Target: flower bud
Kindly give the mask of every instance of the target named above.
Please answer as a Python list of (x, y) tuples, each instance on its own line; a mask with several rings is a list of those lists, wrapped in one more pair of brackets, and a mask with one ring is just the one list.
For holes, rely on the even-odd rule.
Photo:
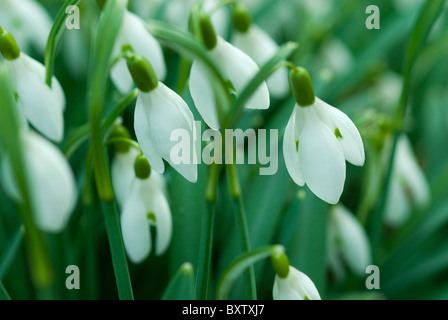
[(287, 256), (284, 252), (279, 250), (279, 251), (272, 255), (271, 258), (271, 262), (274, 269), (278, 276), (283, 279), (287, 278), (289, 274), (289, 260)]
[(290, 71), (289, 79), (292, 91), (298, 105), (302, 107), (310, 106), (314, 104), (315, 98), (314, 90), (310, 76), (308, 72), (305, 68), (301, 67), (297, 67)]
[(148, 179), (151, 173), (151, 167), (146, 157), (142, 154), (138, 156), (137, 156), (134, 163), (134, 168), (136, 177), (142, 180)]
[(205, 14), (202, 14), (200, 18), (200, 32), (202, 40), (202, 41), (208, 50), (211, 50), (216, 47), (217, 43), (217, 36), (214, 29), (209, 16)]
[(245, 33), (249, 30), (251, 23), (251, 18), (246, 8), (240, 4), (236, 4), (234, 9), (233, 16), (233, 22), (235, 29), (243, 33)]
[[(112, 139), (117, 138), (121, 138), (130, 139), (130, 134), (127, 128), (122, 125), (115, 125), (110, 135), (111, 140)], [(129, 143), (118, 141), (113, 143), (116, 152), (125, 153), (129, 150), (131, 146), (130, 147)]]
[(147, 59), (142, 56), (131, 53), (127, 53), (126, 58), (127, 66), (134, 81), (137, 87), (143, 92), (149, 92), (157, 88), (158, 84), (158, 80), (156, 75), (150, 63)]
[(3, 56), (6, 60), (13, 60), (17, 59), (20, 55), (20, 50), (12, 34), (5, 30), (3, 30), (0, 26), (0, 51)]

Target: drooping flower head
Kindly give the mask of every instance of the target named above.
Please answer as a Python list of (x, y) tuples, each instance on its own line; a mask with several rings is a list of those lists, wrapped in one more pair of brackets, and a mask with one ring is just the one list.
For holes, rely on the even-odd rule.
[(194, 142), (195, 125), (193, 115), (184, 100), (172, 90), (162, 83), (158, 81), (157, 77), (148, 60), (141, 56), (128, 52), (126, 57), (127, 61), (127, 65), (134, 81), (140, 90), (137, 99), (134, 118), (134, 127), (136, 135), (143, 152), (147, 158), (153, 170), (159, 173), (163, 173), (165, 167), (163, 159), (167, 162), (190, 182), (197, 182), (197, 164), (192, 160), (186, 163), (173, 163), (171, 156), (171, 151), (178, 142), (172, 139), (172, 134), (177, 130), (182, 130), (188, 133), (189, 144), (192, 157), (196, 156), (196, 150)]
[(286, 166), (291, 177), (300, 186), (307, 185), (313, 193), (323, 200), (331, 204), (336, 204), (339, 200), (344, 188), (346, 173), (346, 161), (358, 166), (362, 166), (365, 160), (364, 147), (361, 137), (356, 127), (346, 114), (315, 97), (309, 74), (304, 68), (297, 68), (290, 73), (290, 80), (293, 92), (297, 103), (287, 125), (284, 136), (283, 149)]
[[(142, 155), (141, 151), (129, 147), (125, 148), (116, 147), (116, 152), (113, 159), (111, 168), (113, 185), (118, 204), (121, 209), (121, 225), (124, 244), (129, 259), (135, 263), (141, 263), (152, 251), (151, 229), (152, 225), (157, 228), (156, 236), (155, 253), (159, 255), (163, 254), (167, 249), (171, 240), (172, 230), (172, 221), (170, 209), (164, 191), (164, 180), (162, 176), (151, 170), (148, 160)], [(125, 132), (126, 128), (120, 127), (125, 129), (120, 132)]]
[(27, 55), (21, 52), (13, 36), (9, 32), (4, 30), (0, 26), (0, 52), (6, 60), (6, 63), (11, 71), (14, 89), (17, 94), (17, 100), (21, 110), (31, 124), (39, 131), (51, 140), (58, 142), (62, 140), (64, 129), (63, 113), (65, 108), (65, 96), (61, 86), (55, 77), (52, 78), (51, 88), (45, 82), (45, 77), (46, 71), (44, 66)]
[(320, 295), (314, 283), (306, 274), (289, 265), (289, 260), (285, 253), (281, 252), (277, 254), (272, 255), (271, 260), (276, 274), (273, 287), (273, 300), (321, 300)]
[[(231, 87), (236, 95), (243, 89), (256, 74), (259, 70), (258, 66), (249, 56), (239, 49), (235, 47), (216, 34), (207, 15), (203, 14), (201, 17), (201, 30), (202, 40), (208, 50), (213, 62), (221, 71), (225, 79), (229, 81)], [(209, 127), (216, 130), (220, 128), (220, 125), (212, 86), (210, 82), (210, 77), (206, 67), (199, 61), (195, 60), (192, 65), (189, 81), (191, 95), (197, 109)], [(265, 109), (269, 108), (270, 102), (268, 87), (264, 81), (245, 105), (246, 108), (253, 109)]]
[(328, 261), (332, 270), (338, 278), (343, 278), (345, 274), (340, 257), (342, 256), (343, 260), (353, 273), (359, 276), (365, 275), (365, 271), (367, 266), (371, 265), (371, 248), (368, 237), (363, 227), (356, 217), (346, 208), (343, 205), (339, 204), (331, 208), (328, 225), (327, 237), (328, 249)]
[[(262, 29), (253, 23), (246, 9), (240, 4), (235, 6), (233, 19), (235, 28), (232, 43), (250, 57), (261, 67), (271, 58), (275, 55), (279, 48), (276, 42)], [(286, 68), (281, 68), (275, 72), (272, 76), (267, 79), (266, 83), (272, 96), (280, 98), (286, 96), (289, 92), (289, 88), (287, 70)]]

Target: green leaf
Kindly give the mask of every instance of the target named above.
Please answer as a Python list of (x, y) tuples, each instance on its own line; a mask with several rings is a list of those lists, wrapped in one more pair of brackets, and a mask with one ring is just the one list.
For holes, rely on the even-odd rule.
[(162, 297), (162, 300), (195, 300), (194, 291), (194, 275), (193, 266), (189, 263), (183, 263), (177, 272), (170, 281)]
[(236, 279), (237, 279), (242, 275), (244, 271), (257, 262), (273, 255), (280, 251), (284, 251), (283, 247), (279, 245), (273, 245), (259, 248), (247, 253), (245, 253), (238, 258), (225, 270), (220, 279), (217, 289), (217, 299), (222, 300), (227, 299), (229, 293)]
[(9, 294), (1, 281), (0, 282), (0, 300), (11, 300), (11, 298)]
[(9, 244), (8, 243), (7, 248), (0, 261), (0, 281), (2, 280), (8, 271), (21, 246), (24, 232), (24, 227), (20, 226), (18, 230), (17, 230)]

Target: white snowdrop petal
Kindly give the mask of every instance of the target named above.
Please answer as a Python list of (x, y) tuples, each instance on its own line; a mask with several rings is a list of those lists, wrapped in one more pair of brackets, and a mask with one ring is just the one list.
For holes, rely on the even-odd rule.
[(274, 286), (273, 295), (275, 300), (321, 300), (320, 295), (316, 287), (311, 279), (307, 275), (302, 272), (291, 266), (290, 265), (288, 277), (286, 279), (282, 279), (276, 275)]
[(148, 160), (153, 170), (159, 173), (163, 173), (165, 169), (165, 166), (162, 158), (159, 154), (152, 142), (150, 129), (145, 113), (145, 106), (143, 105), (141, 93), (137, 98), (134, 116), (134, 128), (137, 139), (142, 150), (145, 156)]
[(156, 228), (157, 226), (156, 235), (157, 239), (156, 248), (156, 254), (159, 255), (163, 254), (167, 249), (171, 241), (172, 233), (172, 223), (171, 212), (167, 201), (164, 195), (160, 190), (156, 190), (153, 196), (154, 198), (154, 211), (156, 218)]
[[(111, 78), (114, 84), (121, 93), (126, 93), (132, 90), (133, 86), (134, 88), (134, 83), (131, 75), (127, 67), (126, 61), (122, 59), (117, 62), (116, 63), (111, 70)], [(119, 53), (118, 49), (114, 55), (114, 56), (119, 54)]]
[(345, 181), (346, 171), (345, 159), (341, 148), (336, 139), (334, 133), (318, 118), (312, 106), (303, 109), (305, 115), (304, 126), (300, 136), (299, 147), (299, 160), (305, 182), (313, 193), (323, 200), (331, 204), (337, 204), (342, 193)]
[(24, 134), (24, 154), (29, 180), (29, 186), (36, 223), (43, 230), (49, 232), (60, 232), (65, 226), (75, 205), (77, 197), (77, 191), (74, 176), (68, 163), (61, 152), (56, 147), (46, 140), (38, 135), (30, 131)]
[[(275, 42), (264, 30), (253, 24), (246, 33), (235, 32), (233, 43), (234, 45), (245, 53), (255, 61), (260, 68), (271, 58), (275, 55), (279, 47)], [(279, 97), (283, 97), (290, 91), (289, 87), (287, 70), (285, 67), (278, 70), (267, 79), (267, 85), (272, 96)]]
[(129, 193), (132, 182), (135, 178), (134, 163), (135, 159), (140, 153), (137, 149), (131, 147), (128, 152), (123, 153), (121, 152), (116, 152), (113, 158), (111, 166), (111, 177), (115, 195), (119, 206), (122, 207)]
[[(141, 94), (144, 111), (149, 128), (148, 130), (149, 136), (145, 138), (152, 141), (151, 143), (157, 153), (190, 182), (197, 182), (197, 165), (193, 163), (193, 154), (194, 150), (193, 139), (193, 124), (190, 122), (193, 117), (185, 103), (177, 94), (162, 83), (159, 82), (159, 86), (154, 90), (147, 94)], [(171, 135), (176, 130), (185, 134), (188, 141), (181, 140), (186, 144), (183, 150), (190, 153), (186, 163), (174, 164), (171, 160), (171, 152), (173, 148), (181, 142), (177, 141), (171, 141)], [(147, 155), (148, 160), (151, 155)]]
[(295, 107), (286, 127), (284, 135), (283, 146), (284, 160), (288, 171), (294, 182), (300, 186), (303, 186), (305, 183), (301, 169), (300, 163), (299, 161), (298, 152), (296, 147), (297, 145), (295, 137), (295, 133), (296, 117), (297, 107)]
[[(237, 93), (242, 91), (259, 70), (257, 65), (249, 56), (220, 37), (218, 35), (218, 41), (216, 46), (210, 53), (224, 73), (232, 83)], [(269, 108), (270, 102), (269, 92), (265, 81), (263, 82), (244, 106), (247, 108), (254, 109), (265, 109)]]
[(136, 15), (128, 11), (126, 11), (123, 18), (123, 25), (122, 30), (124, 33), (124, 37), (129, 44), (131, 45), (135, 52), (146, 58), (151, 64), (159, 80), (161, 81), (165, 80), (166, 72), (165, 62), (162, 49), (160, 45), (147, 29), (143, 20)]
[(48, 87), (45, 82), (45, 68), (41, 64), (22, 53), (20, 57), (12, 63), (15, 71), (16, 88), (19, 99), (18, 101), (29, 121), (41, 132), (50, 139), (57, 142), (62, 141), (64, 126), (63, 111), (65, 107), (65, 98), (61, 87), (58, 81), (53, 77), (52, 88)]
[(410, 142), (406, 135), (402, 134), (397, 142), (397, 146), (395, 166), (394, 170), (397, 172), (398, 177), (401, 181), (403, 185), (411, 195), (411, 202), (419, 207), (426, 205), (430, 200), (430, 189), (426, 178), (416, 159)]
[(131, 261), (135, 263), (140, 263), (150, 254), (151, 248), (151, 241), (149, 220), (147, 218), (147, 209), (141, 196), (140, 189), (142, 181), (134, 180), (131, 191), (125, 203), (121, 217), (121, 225), (124, 245), (128, 256)]
[(341, 252), (347, 264), (353, 272), (359, 276), (365, 275), (365, 270), (368, 265), (371, 265), (371, 250), (369, 240), (364, 229), (358, 220), (346, 208), (341, 205), (338, 205), (333, 208), (332, 212), (335, 218), (335, 221), (341, 243)]
[(407, 220), (409, 216), (411, 211), (411, 207), (409, 201), (405, 192), (396, 174), (393, 174), (390, 183), (389, 190), (386, 201), (384, 219), (385, 223), (390, 226), (395, 228), (400, 226)]
[(321, 112), (328, 112), (330, 116), (332, 125), (330, 129), (334, 130), (339, 129), (342, 138), (338, 138), (338, 141), (342, 147), (346, 161), (358, 166), (363, 166), (365, 159), (365, 155), (363, 143), (360, 133), (349, 117), (341, 111), (327, 104), (316, 97), (316, 104)]
[(200, 114), (202, 118), (211, 129), (218, 130), (220, 127), (215, 101), (213, 90), (210, 84), (208, 73), (205, 67), (198, 61), (194, 61), (191, 70), (190, 74), (189, 83), (190, 92), (196, 108)]

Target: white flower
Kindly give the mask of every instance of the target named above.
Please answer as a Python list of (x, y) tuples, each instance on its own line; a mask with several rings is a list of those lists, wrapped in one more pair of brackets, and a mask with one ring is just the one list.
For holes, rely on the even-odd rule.
[[(233, 44), (244, 52), (249, 56), (261, 67), (271, 58), (275, 55), (279, 48), (275, 41), (262, 29), (252, 24), (246, 33), (235, 31), (233, 40)], [(283, 97), (290, 92), (287, 72), (286, 68), (281, 68), (274, 73), (267, 81), (268, 88), (271, 94), (276, 97)]]
[(411, 145), (407, 136), (403, 134), (398, 138), (391, 180), (387, 197), (385, 211), (385, 223), (393, 227), (397, 227), (403, 224), (408, 218), (413, 208), (423, 208), (430, 200), (430, 189), (427, 181), (415, 158)]
[(339, 265), (339, 255), (341, 254), (345, 262), (355, 275), (361, 276), (365, 275), (365, 270), (367, 266), (371, 265), (371, 249), (368, 237), (364, 229), (356, 217), (342, 205), (336, 205), (331, 209), (327, 235), (328, 239), (328, 253), (330, 265), (334, 270), (337, 276), (342, 276), (342, 271)]
[(330, 78), (335, 76), (339, 77), (345, 75), (352, 69), (355, 64), (354, 58), (350, 50), (345, 43), (337, 38), (331, 38), (323, 43), (320, 53), (321, 56), (319, 60), (320, 60), (322, 64), (322, 68), (323, 72), (330, 74)]
[(362, 139), (355, 125), (343, 112), (329, 105), (316, 97), (314, 103), (307, 107), (300, 107), (296, 105), (286, 128), (284, 136), (283, 149), (285, 161), (289, 174), (298, 185), (302, 186), (306, 183), (310, 190), (320, 198), (331, 204), (336, 204), (339, 200), (344, 188), (346, 173), (346, 167), (345, 160), (360, 167), (364, 164), (365, 157)]
[[(209, 53), (217, 67), (221, 69), (225, 78), (230, 81), (237, 94), (243, 89), (256, 74), (259, 70), (257, 64), (247, 55), (239, 49), (235, 47), (218, 36), (216, 45)], [(220, 128), (215, 103), (213, 92), (207, 70), (203, 64), (198, 61), (194, 61), (191, 70), (189, 82), (191, 95), (197, 109), (209, 127), (216, 130)], [(270, 101), (268, 88), (264, 81), (244, 106), (251, 109), (265, 109), (269, 108)]]
[[(130, 45), (136, 54), (141, 55), (149, 61), (154, 69), (158, 79), (163, 81), (166, 76), (166, 70), (164, 58), (161, 46), (152, 35), (148, 31), (143, 20), (131, 12), (125, 11), (122, 23), (115, 45), (113, 53), (113, 57), (117, 57), (121, 54), (123, 46)], [(132, 88), (134, 83), (126, 65), (126, 61), (124, 59), (120, 59), (113, 67), (111, 73), (112, 80), (118, 89), (123, 93), (128, 93)]]
[[(36, 225), (42, 230), (46, 232), (61, 232), (66, 225), (75, 206), (77, 198), (77, 191), (74, 176), (68, 162), (60, 151), (52, 144), (36, 133), (29, 130), (23, 130), (21, 134), (24, 160), (24, 169), (26, 174), (28, 185), (28, 191)], [(20, 193), (15, 179), (12, 175), (13, 171), (9, 158), (4, 157), (2, 163), (2, 168), (3, 182), (5, 189), (9, 196), (17, 201), (21, 201), (23, 197)]]
[(51, 89), (45, 82), (45, 67), (22, 52), (18, 58), (14, 60), (7, 60), (5, 61), (12, 71), (14, 82), (14, 90), (17, 92), (19, 105), (28, 120), (34, 127), (48, 138), (56, 142), (61, 141), (63, 137), (64, 125), (63, 113), (65, 108), (65, 97), (61, 86), (55, 77), (53, 77)]
[(290, 266), (289, 269), (289, 273), (287, 277), (283, 279), (276, 275), (273, 288), (273, 300), (322, 300), (317, 289), (312, 280), (305, 274), (301, 272), (295, 268)]
[(136, 135), (142, 150), (149, 162), (153, 170), (159, 173), (164, 173), (164, 159), (176, 170), (188, 180), (191, 182), (197, 182), (197, 165), (192, 161), (186, 163), (174, 164), (171, 160), (171, 151), (178, 142), (172, 140), (171, 135), (176, 130), (184, 130), (188, 133), (192, 156), (196, 155), (196, 149), (193, 142), (195, 130), (194, 117), (184, 100), (172, 90), (159, 81), (157, 88), (147, 93), (140, 92), (137, 99), (134, 118), (134, 127)]
[(164, 187), (164, 181), (162, 176), (152, 171), (150, 177), (143, 180), (136, 177), (134, 170), (134, 162), (139, 153), (136, 149), (131, 148), (128, 152), (124, 153), (117, 152), (112, 163), (112, 179), (115, 193), (117, 197), (117, 201), (121, 209), (121, 223), (124, 245), (129, 258), (135, 263), (140, 263), (150, 254), (152, 245), (151, 240), (151, 232), (150, 228), (152, 224), (157, 227), (156, 238), (156, 254), (160, 255), (164, 253), (168, 247), (171, 240), (172, 230), (172, 222), (170, 209), (166, 198), (163, 191)]
[(52, 25), (52, 21), (50, 17), (43, 7), (37, 1), (29, 0), (0, 0), (0, 23), (1, 27), (11, 32), (14, 36), (22, 51), (29, 52), (31, 43), (40, 53), (45, 53), (46, 44)]

